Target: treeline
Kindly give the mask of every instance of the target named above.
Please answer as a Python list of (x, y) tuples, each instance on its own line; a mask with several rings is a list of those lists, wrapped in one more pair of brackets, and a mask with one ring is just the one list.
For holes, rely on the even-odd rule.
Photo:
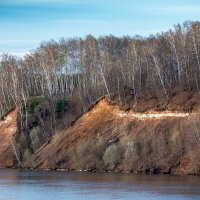
[(174, 29), (144, 38), (139, 36), (129, 37), (128, 36), (119, 38), (111, 35), (97, 38), (89, 35), (84, 39), (80, 38), (62, 39), (58, 42), (52, 40), (48, 42), (42, 42), (39, 48), (28, 54), (22, 59), (14, 57), (10, 55), (3, 55), (0, 64), (0, 117), (13, 106), (25, 102), (32, 97), (37, 96), (41, 96), (46, 98), (50, 101), (56, 98), (67, 98), (67, 97), (79, 99), (80, 103), (84, 109), (95, 100), (105, 94), (118, 93), (123, 96), (127, 91), (131, 90), (136, 102), (142, 96), (155, 95), (158, 97), (165, 94), (166, 98), (175, 90), (185, 89), (190, 90), (200, 90), (200, 22), (191, 22), (187, 21), (182, 25), (175, 25)]

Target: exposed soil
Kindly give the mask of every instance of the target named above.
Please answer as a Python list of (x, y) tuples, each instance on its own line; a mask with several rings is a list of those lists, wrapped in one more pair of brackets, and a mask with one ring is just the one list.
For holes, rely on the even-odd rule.
[(16, 109), (12, 111), (0, 121), (0, 167), (13, 167), (16, 161), (16, 159), (14, 151), (15, 146), (14, 145), (15, 141), (14, 141), (17, 129), (17, 109)]
[[(73, 170), (77, 169), (82, 170), (127, 171), (131, 172), (154, 173), (196, 174), (198, 174), (199, 170), (198, 166), (200, 162), (194, 160), (190, 157), (194, 152), (198, 154), (197, 150), (200, 143), (195, 138), (199, 131), (198, 124), (200, 119), (199, 112), (199, 106), (200, 98), (199, 94), (192, 94), (184, 90), (182, 93), (172, 97), (169, 101), (161, 104), (158, 99), (142, 100), (128, 109), (121, 110), (124, 106), (118, 106), (119, 102), (115, 99), (109, 102), (106, 98), (99, 100), (92, 110), (82, 116), (71, 126), (59, 132), (54, 136), (32, 156), (29, 162), (24, 163), (24, 167), (47, 169), (66, 169)], [(91, 149), (99, 138), (103, 138), (106, 144), (105, 151), (112, 144), (122, 144), (127, 148), (128, 143), (137, 141), (141, 152), (138, 153), (139, 157), (136, 165), (134, 159), (129, 164), (125, 158), (125, 154), (115, 163), (108, 165), (102, 161), (103, 157), (98, 161), (89, 161), (84, 164), (84, 159), (88, 159), (84, 152), (81, 153), (82, 158), (76, 156), (77, 149), (85, 149), (84, 143), (90, 143)], [(77, 160), (78, 158), (83, 160), (81, 165)], [(145, 154), (144, 148), (149, 148)]]
[[(101, 98), (90, 107), (88, 111), (65, 128), (57, 130), (54, 136), (50, 137), (45, 144), (36, 149), (33, 154), (28, 157), (24, 160), (22, 160), (21, 167), (30, 168), (67, 170), (111, 171), (117, 171), (141, 173), (161, 173), (184, 174), (200, 174), (200, 114), (200, 97), (199, 93), (193, 93), (189, 91), (183, 91), (170, 97), (171, 99), (150, 97), (146, 99), (142, 99), (135, 103), (132, 95), (128, 95), (123, 101), (116, 95), (112, 95), (110, 100), (105, 97)], [(0, 125), (1, 148), (0, 155), (0, 162), (2, 167), (12, 167), (16, 161), (15, 155), (10, 141), (13, 137), (16, 131), (16, 116), (17, 110), (10, 113), (7, 117)], [(63, 118), (67, 118), (66, 114)]]

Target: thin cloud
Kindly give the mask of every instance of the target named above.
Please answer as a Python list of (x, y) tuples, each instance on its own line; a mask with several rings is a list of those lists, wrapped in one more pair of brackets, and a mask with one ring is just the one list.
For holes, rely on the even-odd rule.
[(37, 40), (25, 40), (22, 39), (18, 40), (0, 40), (0, 45), (7, 44), (29, 44), (32, 43), (30, 44), (34, 43), (38, 43), (41, 41)]

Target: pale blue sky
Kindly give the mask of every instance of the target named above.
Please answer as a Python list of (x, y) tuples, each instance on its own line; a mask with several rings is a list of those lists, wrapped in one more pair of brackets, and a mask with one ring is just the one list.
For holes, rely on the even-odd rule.
[(18, 55), (22, 55), (32, 49), (37, 48), (42, 40), (56, 39), (57, 40), (62, 37), (68, 38), (78, 36), (84, 37), (88, 34), (91, 34), (95, 36), (111, 34), (118, 36), (128, 35), (132, 36), (137, 35), (147, 36), (150, 34), (167, 30), (175, 24), (184, 22), (186, 20), (200, 20), (200, 0), (0, 0), (0, 55), (2, 52), (11, 53)]

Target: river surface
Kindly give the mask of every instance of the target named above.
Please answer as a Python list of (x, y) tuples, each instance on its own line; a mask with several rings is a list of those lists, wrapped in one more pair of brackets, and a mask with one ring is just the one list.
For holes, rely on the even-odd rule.
[(76, 172), (39, 171), (25, 171), (9, 169), (0, 169), (0, 200), (62, 200), (66, 199), (79, 200), (101, 200), (112, 199), (116, 200), (121, 199), (133, 200), (142, 199), (155, 200), (159, 199), (170, 200), (191, 199), (200, 200), (200, 177), (190, 176), (147, 175), (140, 175), (112, 173), (98, 173)]

